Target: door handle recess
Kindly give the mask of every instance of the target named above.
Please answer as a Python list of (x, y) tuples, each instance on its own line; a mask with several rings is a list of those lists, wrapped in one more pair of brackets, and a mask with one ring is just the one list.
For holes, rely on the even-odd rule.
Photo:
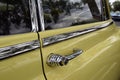
[(74, 50), (72, 54), (64, 56), (57, 54), (52, 53), (48, 56), (47, 61), (47, 65), (50, 66), (54, 67), (55, 66), (63, 66), (67, 65), (69, 61), (75, 58), (80, 55), (83, 51), (81, 50)]

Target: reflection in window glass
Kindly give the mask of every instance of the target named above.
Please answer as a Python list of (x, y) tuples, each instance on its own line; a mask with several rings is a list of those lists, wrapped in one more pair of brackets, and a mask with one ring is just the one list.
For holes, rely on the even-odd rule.
[(28, 5), (29, 1), (28, 3), (29, 0), (0, 0), (0, 35), (4, 35), (15, 34), (19, 33), (30, 32), (31, 30), (31, 22), (29, 10), (29, 3)]
[(53, 29), (67, 27), (71, 26), (84, 24), (89, 23), (95, 22), (102, 21), (101, 0), (43, 0), (43, 8), (44, 14), (45, 28), (48, 29)]

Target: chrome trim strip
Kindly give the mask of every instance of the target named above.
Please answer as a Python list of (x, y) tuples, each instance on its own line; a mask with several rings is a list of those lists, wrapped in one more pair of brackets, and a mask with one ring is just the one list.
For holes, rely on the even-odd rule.
[(42, 5), (42, 1), (41, 0), (37, 0), (38, 5), (37, 3), (38, 7), (39, 14), (41, 26), (41, 30), (44, 31), (45, 29), (44, 19), (44, 15)]
[(29, 4), (31, 16), (31, 20), (32, 28), (32, 32), (37, 32), (38, 30), (38, 25), (37, 16), (36, 5), (35, 0), (29, 0)]
[(19, 44), (6, 47), (2, 48), (0, 48), (0, 60), (10, 57), (23, 53), (36, 49), (40, 47), (40, 45), (39, 40), (34, 40), (30, 42), (27, 42)]
[(94, 27), (82, 30), (75, 31), (73, 32), (65, 33), (53, 36), (52, 36), (45, 38), (42, 39), (43, 43), (43, 46), (45, 46), (55, 43), (65, 40), (76, 37), (82, 35), (92, 32), (99, 30), (103, 28), (107, 27), (113, 23), (113, 21), (109, 22), (108, 22), (104, 24), (95, 26)]

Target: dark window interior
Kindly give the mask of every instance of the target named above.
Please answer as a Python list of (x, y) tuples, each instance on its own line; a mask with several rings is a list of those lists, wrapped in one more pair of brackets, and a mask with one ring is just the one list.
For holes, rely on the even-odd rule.
[(23, 33), (30, 32), (31, 30), (31, 21), (29, 7), (29, 0), (0, 0), (0, 35), (7, 35), (14, 34)]

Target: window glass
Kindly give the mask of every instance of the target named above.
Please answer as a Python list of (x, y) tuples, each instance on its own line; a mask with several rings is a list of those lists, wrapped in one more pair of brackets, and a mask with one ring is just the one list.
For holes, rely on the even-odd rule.
[(101, 4), (102, 4), (101, 0), (43, 0), (43, 7), (44, 17), (45, 25), (45, 29), (54, 29), (66, 27), (78, 25), (85, 24), (89, 23), (96, 22), (104, 20), (103, 18), (102, 20), (103, 16), (102, 12), (102, 8)]
[(7, 35), (21, 33), (30, 32), (31, 30), (31, 21), (29, 7), (29, 0), (0, 0), (0, 35)]

